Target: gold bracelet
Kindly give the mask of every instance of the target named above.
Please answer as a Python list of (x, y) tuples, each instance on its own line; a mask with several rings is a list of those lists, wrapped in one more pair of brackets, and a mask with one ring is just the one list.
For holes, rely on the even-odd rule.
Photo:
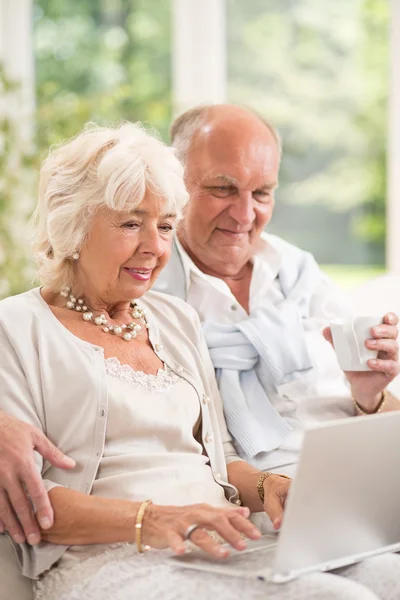
[(150, 546), (142, 546), (142, 523), (147, 509), (152, 503), (151, 499), (146, 501), (142, 502), (139, 508), (136, 516), (135, 529), (135, 539), (137, 548), (139, 553), (142, 553), (150, 549)]
[(390, 393), (386, 389), (382, 391), (382, 396), (380, 400), (374, 410), (370, 411), (366, 411), (356, 400), (353, 395), (351, 396), (353, 403), (355, 407), (361, 414), (366, 415), (372, 415), (381, 412), (387, 398)]
[(268, 472), (262, 472), (259, 477), (257, 481), (256, 487), (257, 487), (258, 494), (262, 502), (264, 503), (265, 492), (264, 487), (264, 482), (267, 478), (275, 475), (290, 480), (292, 478), (288, 476), (283, 474), (270, 472), (266, 471)]

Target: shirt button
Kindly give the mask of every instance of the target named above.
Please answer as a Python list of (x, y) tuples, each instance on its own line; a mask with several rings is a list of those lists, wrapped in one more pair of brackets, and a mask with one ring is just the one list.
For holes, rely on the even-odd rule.
[(232, 311), (236, 311), (237, 309), (237, 305), (231, 305), (231, 307), (230, 307)]
[(183, 367), (179, 365), (176, 367), (176, 372), (181, 373), (183, 371)]
[(155, 348), (156, 352), (159, 352), (162, 348), (163, 350), (163, 346), (160, 344), (155, 344)]
[(204, 395), (202, 401), (203, 399), (203, 402), (204, 404), (208, 404), (210, 401), (210, 397), (206, 395)]
[(210, 433), (206, 433), (205, 437), (204, 439), (205, 443), (211, 443), (213, 440), (213, 438), (211, 434)]
[(221, 479), (221, 474), (215, 471), (213, 471), (213, 472), (215, 479)]
[(234, 501), (234, 502), (236, 505), (240, 505), (242, 504), (240, 499), (239, 498)]
[(102, 409), (101, 412), (101, 417), (105, 417), (106, 416), (106, 412), (105, 409)]

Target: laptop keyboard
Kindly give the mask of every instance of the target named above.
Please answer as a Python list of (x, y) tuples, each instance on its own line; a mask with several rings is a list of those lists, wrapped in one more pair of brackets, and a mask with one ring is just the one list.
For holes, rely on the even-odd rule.
[(234, 549), (230, 548), (231, 553), (229, 557), (224, 559), (219, 560), (197, 548), (194, 549), (184, 555), (171, 557), (180, 567), (191, 569), (249, 578), (266, 578), (271, 574), (276, 545), (276, 535), (266, 535), (256, 541), (247, 540), (247, 549), (243, 551), (238, 551)]

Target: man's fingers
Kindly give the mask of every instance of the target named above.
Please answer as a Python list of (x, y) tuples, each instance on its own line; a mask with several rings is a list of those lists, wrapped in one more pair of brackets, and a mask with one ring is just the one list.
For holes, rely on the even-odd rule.
[(383, 338), (392, 339), (397, 339), (398, 335), (398, 330), (397, 326), (381, 324), (371, 328), (371, 334), (373, 338), (379, 339)]
[[(28, 494), (34, 506), (36, 514), (36, 518), (39, 524), (42, 529), (48, 529), (52, 526), (54, 518), (53, 510), (46, 490), (42, 479), (36, 469), (34, 464), (32, 462), (32, 468), (24, 474), (23, 481)], [(19, 515), (18, 511), (16, 511), (24, 527), (25, 533), (26, 531), (25, 526)]]
[[(40, 539), (40, 533), (33, 511), (32, 505), (23, 488), (19, 482), (17, 482), (8, 488), (8, 495), (14, 514), (17, 518), (23, 529), (27, 542), (32, 545), (39, 543)], [(12, 535), (12, 533), (9, 527), (7, 528)]]
[(34, 447), (42, 456), (43, 458), (47, 460), (55, 467), (67, 469), (73, 468), (77, 463), (71, 458), (66, 456), (43, 435), (40, 431), (36, 431), (33, 437)]
[(25, 537), (22, 529), (13, 511), (7, 494), (4, 490), (0, 489), (0, 519), (4, 527), (8, 532), (16, 543), (21, 544), (25, 542)]
[(329, 327), (325, 327), (323, 331), (323, 335), (326, 341), (327, 341), (333, 345), (333, 339), (332, 337), (331, 330)]
[(365, 345), (369, 349), (378, 351), (385, 354), (379, 356), (379, 358), (388, 359), (392, 359), (397, 360), (399, 351), (398, 343), (392, 339), (372, 339), (366, 340)]
[(390, 360), (374, 359), (370, 359), (367, 363), (371, 370), (375, 371), (380, 372), (388, 377), (392, 379), (398, 375), (400, 370), (400, 366), (398, 361)]
[(383, 319), (383, 323), (391, 325), (398, 325), (399, 321), (399, 317), (394, 313), (390, 312), (385, 315)]

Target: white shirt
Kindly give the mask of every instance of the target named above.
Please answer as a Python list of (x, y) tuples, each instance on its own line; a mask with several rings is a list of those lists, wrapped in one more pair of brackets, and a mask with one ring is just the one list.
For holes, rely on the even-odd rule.
[[(107, 378), (108, 412), (104, 449), (90, 495), (106, 498), (117, 498), (139, 503), (149, 497), (155, 504), (176, 506), (206, 503), (216, 506), (230, 506), (222, 486), (215, 481), (213, 472), (199, 438), (201, 423), (201, 404), (194, 388), (185, 380), (167, 367), (158, 371), (156, 376), (133, 370), (129, 365), (121, 364), (117, 358), (106, 358), (105, 365)], [(57, 565), (58, 577), (61, 569), (68, 569), (77, 561), (103, 553), (115, 544), (70, 546)]]
[[(270, 399), (276, 409), (290, 423), (292, 430), (279, 449), (271, 452), (265, 468), (285, 471), (285, 467), (296, 463), (305, 425), (312, 422), (355, 415), (348, 385), (344, 375), (340, 369), (333, 348), (323, 337), (322, 330), (331, 320), (350, 315), (350, 308), (343, 295), (321, 270), (320, 278), (315, 287), (310, 306), (310, 315), (304, 324), (307, 346), (315, 368), (291, 382), (280, 386), (277, 397)], [(226, 283), (221, 279), (205, 274), (196, 266), (177, 240), (177, 245), (182, 261), (185, 273), (187, 294), (186, 300), (199, 314), (201, 321), (214, 321), (224, 324), (235, 324), (247, 318), (247, 313), (234, 296)], [(253, 257), (253, 270), (250, 287), (249, 307), (251, 312), (268, 303), (278, 305), (284, 298), (277, 276), (282, 260), (281, 252), (274, 241), (275, 237), (263, 233), (262, 239), (263, 243), (262, 249)], [(293, 468), (288, 467), (287, 472), (293, 472)]]

